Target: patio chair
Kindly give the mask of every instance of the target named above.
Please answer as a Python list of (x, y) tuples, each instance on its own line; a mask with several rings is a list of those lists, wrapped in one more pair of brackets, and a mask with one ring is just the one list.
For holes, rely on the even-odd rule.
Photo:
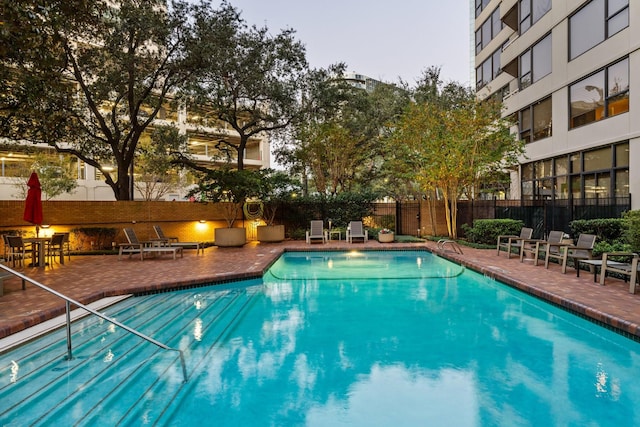
[[(635, 294), (640, 268), (638, 254), (627, 252), (612, 252), (610, 253), (603, 253), (600, 280), (600, 285), (604, 286), (607, 272), (619, 274), (629, 278), (629, 292)], [(621, 260), (627, 259), (631, 262), (621, 262), (611, 261), (609, 257), (614, 257)]]
[(561, 231), (551, 230), (546, 240), (529, 239), (524, 241), (521, 250), (520, 258), (522, 263), (525, 252), (532, 252), (534, 259), (534, 265), (538, 266), (538, 259), (540, 258), (540, 254), (546, 255), (546, 252), (550, 251), (553, 253), (559, 253), (559, 247), (562, 243), (564, 232)]
[(153, 228), (157, 236), (157, 240), (163, 242), (166, 246), (182, 247), (183, 249), (188, 248), (196, 248), (196, 254), (198, 254), (202, 251), (204, 254), (204, 242), (180, 242), (178, 237), (167, 237), (164, 233), (160, 225), (154, 225)]
[(353, 243), (353, 239), (362, 239), (366, 243), (368, 239), (368, 230), (364, 230), (362, 221), (351, 221), (347, 229), (347, 240), (349, 243)]
[(183, 254), (182, 247), (176, 247), (162, 246), (159, 242), (147, 241), (144, 242), (139, 240), (135, 232), (132, 228), (124, 228), (123, 230), (128, 242), (119, 244), (119, 254), (118, 259), (121, 260), (123, 254), (128, 253), (130, 259), (133, 254), (140, 253), (140, 259), (144, 260), (144, 254), (154, 254), (152, 255), (168, 253), (173, 254), (173, 259), (176, 260), (176, 254), (179, 253), (182, 258)]
[(24, 266), (24, 261), (28, 252), (33, 257), (34, 254), (32, 245), (29, 245), (24, 242), (21, 236), (6, 236), (8, 245), (7, 262), (11, 262), (13, 267), (16, 267), (16, 264), (19, 264), (20, 266)]
[(66, 232), (55, 232), (57, 233), (53, 233), (52, 237), (58, 235), (58, 234), (63, 235), (63, 241), (62, 248), (63, 254), (66, 253), (66, 257), (67, 255), (69, 261), (71, 260), (71, 256), (70, 237), (70, 233)]
[(512, 248), (520, 248), (523, 240), (532, 239), (533, 229), (524, 227), (521, 230), (520, 235), (502, 235), (498, 236), (497, 241), (497, 255), (499, 256), (501, 248), (504, 248), (507, 252), (508, 259), (510, 257)]
[(583, 233), (579, 235), (578, 240), (575, 245), (567, 244), (558, 244), (558, 252), (547, 251), (545, 259), (545, 267), (548, 268), (549, 260), (551, 258), (558, 259), (562, 266), (562, 274), (566, 273), (567, 262), (569, 258), (573, 261), (574, 268), (579, 269), (579, 260), (594, 259), (592, 254), (595, 241), (597, 236)]
[(327, 233), (324, 231), (323, 220), (312, 220), (310, 223), (310, 230), (306, 230), (306, 241), (309, 245), (314, 240), (321, 240), (323, 244), (326, 243), (328, 239)]
[(45, 256), (49, 263), (49, 265), (52, 265), (56, 255), (59, 255), (60, 264), (64, 264), (64, 243), (65, 235), (59, 233), (57, 234), (53, 234), (49, 242), (47, 242), (45, 249)]

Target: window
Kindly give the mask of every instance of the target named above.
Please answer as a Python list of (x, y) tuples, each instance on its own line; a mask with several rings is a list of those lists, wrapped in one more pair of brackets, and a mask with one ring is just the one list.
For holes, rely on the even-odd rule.
[(572, 60), (625, 28), (629, 25), (629, 0), (592, 0), (577, 12), (569, 18), (569, 32), (570, 36), (569, 49), (569, 59)]
[(479, 90), (487, 84), (496, 77), (498, 76), (501, 71), (500, 58), (502, 48), (499, 48), (488, 58), (481, 64), (476, 69), (476, 89)]
[(503, 27), (503, 23), (500, 19), (499, 8), (496, 8), (489, 18), (486, 19), (481, 26), (475, 33), (475, 37), (476, 55), (489, 44), (491, 40), (496, 37)]
[(551, 34), (549, 34), (526, 51), (520, 57), (519, 78), (520, 88), (523, 89), (529, 86), (539, 80), (543, 77), (551, 73), (551, 59), (552, 61), (551, 52), (552, 47), (551, 38)]
[[(629, 170), (628, 159), (629, 145), (628, 140), (620, 143), (607, 145), (591, 150), (574, 153), (550, 159), (541, 160), (521, 165), (522, 195), (523, 199), (565, 199), (570, 197), (590, 199), (612, 197), (625, 197), (629, 195)], [(571, 170), (567, 169), (571, 164)]]
[(480, 14), (487, 6), (489, 4), (490, 0), (475, 0), (475, 17), (477, 18)]
[(551, 9), (551, 0), (520, 0), (519, 6), (520, 26), (520, 32), (521, 34), (525, 32)]
[(629, 60), (626, 58), (598, 72), (571, 85), (569, 89), (571, 115), (570, 120), (570, 129), (597, 121), (629, 111)]
[(525, 141), (525, 143), (530, 143), (548, 137), (552, 135), (552, 107), (551, 96), (547, 98), (529, 106), (519, 112), (519, 125), (520, 139)]

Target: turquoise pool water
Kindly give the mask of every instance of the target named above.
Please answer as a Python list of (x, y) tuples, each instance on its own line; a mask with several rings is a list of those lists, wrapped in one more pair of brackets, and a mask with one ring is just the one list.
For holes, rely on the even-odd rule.
[(106, 310), (116, 319), (185, 352), (189, 381), (184, 385), (175, 354), (164, 352), (95, 319), (85, 319), (74, 325), (74, 359), (66, 362), (64, 334), (52, 334), (0, 357), (0, 426), (61, 425), (285, 426), (640, 426), (640, 348), (639, 344), (445, 260), (420, 251), (376, 252), (318, 252), (286, 253), (262, 280), (133, 298)]

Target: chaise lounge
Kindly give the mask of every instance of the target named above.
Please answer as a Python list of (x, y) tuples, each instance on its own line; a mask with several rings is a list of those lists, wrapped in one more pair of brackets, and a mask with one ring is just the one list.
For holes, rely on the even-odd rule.
[(186, 248), (196, 248), (196, 254), (199, 254), (200, 252), (204, 253), (204, 242), (180, 242), (177, 237), (166, 237), (161, 227), (162, 226), (154, 225), (153, 228), (155, 232), (157, 237), (157, 241), (163, 242), (165, 246), (172, 246)]
[(166, 254), (173, 254), (173, 259), (176, 260), (176, 255), (178, 252), (182, 258), (183, 254), (183, 250), (182, 247), (163, 246), (158, 242), (149, 241), (147, 242), (143, 242), (138, 239), (135, 231), (131, 228), (124, 228), (123, 230), (128, 241), (128, 243), (123, 243), (119, 244), (119, 253), (118, 260), (122, 260), (122, 255), (126, 253), (129, 254), (129, 259), (134, 254), (140, 254), (140, 259), (144, 261), (144, 255), (147, 254), (159, 255)]

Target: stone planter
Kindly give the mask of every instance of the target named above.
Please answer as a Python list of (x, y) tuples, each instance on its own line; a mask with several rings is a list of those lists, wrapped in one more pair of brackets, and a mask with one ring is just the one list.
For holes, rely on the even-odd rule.
[(267, 225), (263, 226), (257, 226), (257, 239), (261, 242), (269, 243), (270, 242), (282, 242), (285, 238), (285, 230), (284, 225), (272, 225), (268, 226)]
[(386, 233), (384, 234), (378, 234), (378, 241), (381, 243), (390, 243), (394, 241), (394, 233)]
[(221, 247), (239, 247), (243, 246), (246, 242), (246, 228), (216, 228), (214, 231), (214, 242), (216, 246)]

